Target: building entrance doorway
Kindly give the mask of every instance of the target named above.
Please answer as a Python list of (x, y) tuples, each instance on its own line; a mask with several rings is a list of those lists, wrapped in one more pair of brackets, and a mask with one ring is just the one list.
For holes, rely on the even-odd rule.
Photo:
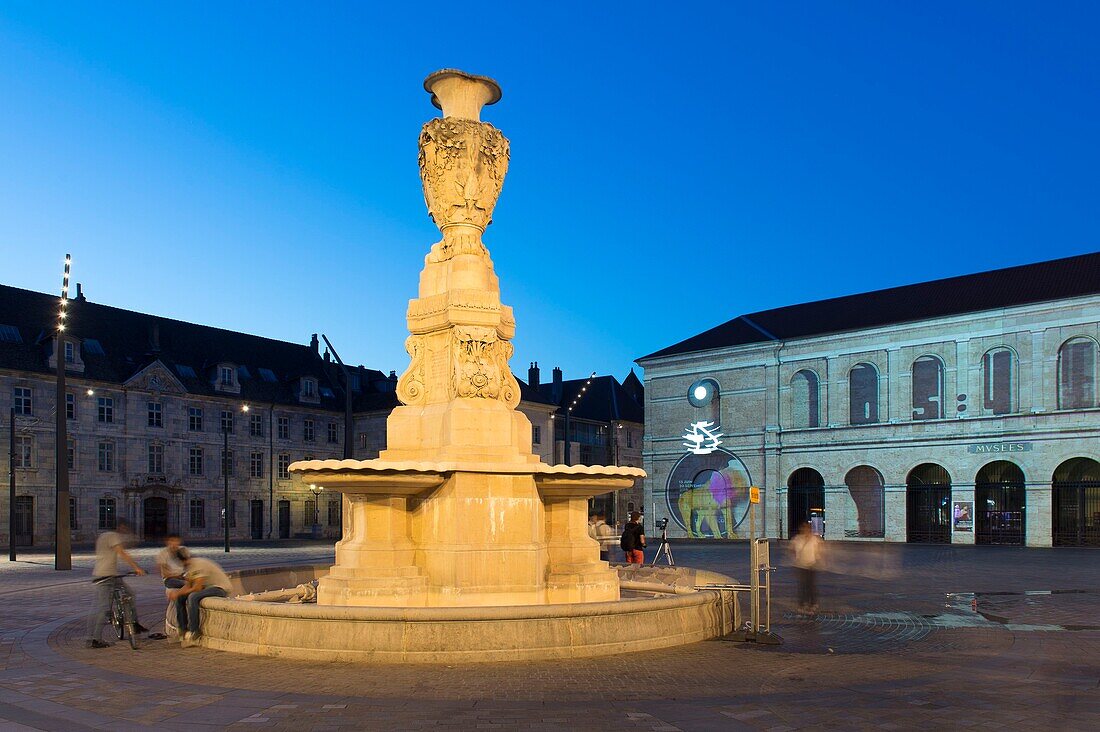
[(33, 546), (34, 530), (34, 496), (16, 496), (14, 505), (15, 511), (15, 522), (13, 530), (13, 545), (18, 546)]
[(290, 501), (286, 500), (280, 500), (278, 505), (279, 511), (279, 538), (284, 539), (290, 538), (291, 521), (290, 508)]
[(802, 524), (810, 520), (811, 510), (822, 514), (824, 510), (824, 479), (817, 471), (811, 468), (800, 468), (792, 473), (788, 480), (788, 538), (795, 536)]
[(143, 537), (145, 541), (153, 541), (162, 539), (168, 532), (168, 500), (163, 497), (146, 497), (143, 502), (144, 526)]
[(1024, 474), (1017, 465), (1006, 461), (997, 461), (984, 466), (975, 477), (975, 494), (976, 544), (1021, 545), (1025, 544), (1025, 507), (1026, 495)]
[(264, 533), (264, 525), (263, 504), (263, 500), (252, 500), (250, 503), (250, 533), (251, 539), (256, 540), (263, 539)]
[(906, 485), (906, 517), (907, 541), (913, 543), (939, 543), (948, 544), (951, 540), (951, 480), (947, 471), (941, 466), (929, 463), (917, 466), (908, 475)]
[(1061, 464), (1054, 472), (1052, 482), (1052, 538), (1054, 546), (1083, 546), (1100, 547), (1100, 462), (1086, 458), (1073, 458)]

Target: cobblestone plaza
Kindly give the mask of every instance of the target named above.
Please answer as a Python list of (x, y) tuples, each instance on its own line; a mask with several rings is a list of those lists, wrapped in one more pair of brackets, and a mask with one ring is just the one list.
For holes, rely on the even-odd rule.
[[(1090, 550), (832, 544), (829, 571), (822, 574), (822, 609), (815, 618), (802, 618), (792, 613), (793, 576), (785, 565), (775, 573), (775, 620), (784, 644), (776, 649), (714, 640), (677, 649), (564, 662), (474, 664), (439, 667), (316, 663), (247, 657), (147, 640), (136, 653), (123, 643), (101, 651), (83, 648), (83, 619), (90, 596), (88, 553), (75, 556), (73, 573), (55, 573), (50, 555), (30, 553), (0, 567), (0, 730), (169, 729), (291, 729), (302, 730), (458, 728), (702, 730), (997, 728), (1095, 729), (1100, 723), (1100, 571)], [(227, 558), (215, 547), (196, 550), (232, 567), (332, 560), (330, 544), (235, 548)], [(747, 556), (745, 544), (676, 544), (678, 561), (743, 577)], [(156, 631), (163, 615), (163, 592), (153, 577), (133, 579), (142, 621)], [(148, 569), (153, 550), (141, 549), (136, 554)], [(786, 564), (782, 543), (772, 554)]]

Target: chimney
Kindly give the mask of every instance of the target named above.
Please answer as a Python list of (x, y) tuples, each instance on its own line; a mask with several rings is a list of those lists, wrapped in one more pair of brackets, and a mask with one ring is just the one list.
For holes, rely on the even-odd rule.
[(318, 335), (315, 333), (311, 336), (310, 347), (314, 352), (319, 354), (319, 342)]
[(78, 282), (76, 285), (76, 301), (84, 301), (85, 298), (82, 292), (82, 284)]
[(532, 362), (528, 374), (528, 382), (530, 386), (536, 389), (540, 386), (540, 371), (537, 362)]
[(324, 352), (324, 360), (326, 364), (330, 363), (331, 359), (331, 355), (328, 349)]
[(551, 398), (553, 402), (560, 404), (562, 396), (562, 379), (563, 375), (560, 367), (554, 367), (552, 373), (552, 379), (553, 377)]

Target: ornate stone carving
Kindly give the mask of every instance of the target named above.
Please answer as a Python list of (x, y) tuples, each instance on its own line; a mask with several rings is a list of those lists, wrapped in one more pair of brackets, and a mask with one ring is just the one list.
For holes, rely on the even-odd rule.
[(410, 357), (410, 364), (398, 381), (397, 390), (397, 396), (402, 403), (407, 405), (423, 403), (427, 398), (424, 371), (425, 353), (424, 340), (421, 336), (411, 335), (406, 339), (405, 348)]
[(476, 326), (459, 326), (454, 329), (453, 356), (453, 385), (455, 397), (500, 399), (514, 408), (519, 402), (518, 384), (508, 368), (508, 362), (514, 350), (510, 342), (500, 339), (494, 329)]
[[(457, 254), (469, 253), (482, 255), (487, 254), (479, 235), (492, 222), (492, 213), (501, 191), (509, 160), (509, 143), (502, 133), (490, 124), (466, 119), (445, 117), (431, 120), (422, 129), (419, 142), (419, 164), (425, 199), (432, 219), (444, 234), (444, 239), (433, 248), (432, 257), (437, 261), (443, 261)], [(455, 225), (466, 225), (477, 230), (449, 231)]]

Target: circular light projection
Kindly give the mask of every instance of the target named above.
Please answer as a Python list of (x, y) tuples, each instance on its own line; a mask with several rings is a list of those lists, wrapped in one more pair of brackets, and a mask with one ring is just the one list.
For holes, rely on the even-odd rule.
[(666, 505), (671, 517), (692, 538), (745, 538), (745, 533), (739, 529), (747, 515), (749, 504), (748, 488), (751, 484), (751, 478), (745, 464), (734, 454), (720, 448), (707, 455), (687, 454), (678, 461), (671, 471), (666, 488)]
[(710, 378), (698, 380), (691, 385), (688, 391), (688, 398), (690, 403), (696, 407), (703, 407), (709, 404), (715, 397), (719, 391), (717, 382)]

